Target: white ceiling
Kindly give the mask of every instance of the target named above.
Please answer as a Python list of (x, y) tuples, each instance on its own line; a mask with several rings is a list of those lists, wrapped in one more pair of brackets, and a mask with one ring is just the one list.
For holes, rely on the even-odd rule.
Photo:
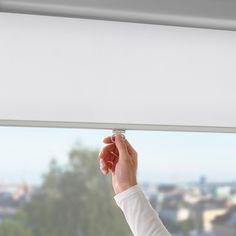
[(39, 0), (0, 0), (0, 11), (22, 13), (37, 14), (63, 16), (72, 17), (87, 18), (111, 20), (135, 22), (173, 25), (184, 26), (219, 29), (236, 30), (236, 2), (233, 0), (144, 0), (121, 0), (117, 1), (111, 0)]

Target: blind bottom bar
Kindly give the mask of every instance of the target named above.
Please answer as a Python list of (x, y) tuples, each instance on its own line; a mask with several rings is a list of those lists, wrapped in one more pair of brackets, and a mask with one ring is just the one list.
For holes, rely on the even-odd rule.
[(191, 126), (177, 125), (173, 125), (139, 124), (117, 123), (107, 123), (85, 122), (71, 122), (49, 121), (42, 121), (10, 120), (0, 120), (0, 126), (4, 126), (25, 127), (31, 127), (54, 128), (71, 128), (94, 129), (105, 129), (112, 130), (116, 129), (127, 130), (132, 130), (155, 131), (161, 131), (184, 132), (200, 132), (221, 133), (236, 133), (236, 127), (226, 127), (204, 126)]

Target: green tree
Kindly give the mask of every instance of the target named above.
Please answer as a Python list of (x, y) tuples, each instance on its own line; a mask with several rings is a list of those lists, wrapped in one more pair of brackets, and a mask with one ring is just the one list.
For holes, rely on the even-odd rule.
[[(126, 223), (122, 214), (116, 205), (113, 199), (114, 194), (111, 185), (110, 178), (103, 176), (100, 172), (98, 165), (98, 150), (91, 150), (80, 146), (71, 151), (68, 162), (65, 166), (60, 166), (54, 159), (50, 165), (49, 172), (45, 174), (43, 183), (40, 189), (32, 198), (25, 208), (27, 215), (29, 224), (34, 232), (33, 236), (92, 236), (96, 235), (101, 236), (130, 236), (131, 232)], [(18, 233), (14, 235), (20, 236)]]
[(27, 219), (25, 214), (23, 211), (19, 211), (13, 218), (8, 218), (4, 220), (3, 221), (0, 225), (0, 236), (33, 236), (32, 232), (30, 228), (27, 223)]

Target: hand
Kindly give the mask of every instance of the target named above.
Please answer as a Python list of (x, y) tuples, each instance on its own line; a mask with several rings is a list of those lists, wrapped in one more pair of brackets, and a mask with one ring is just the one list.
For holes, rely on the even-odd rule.
[[(107, 175), (110, 171), (112, 174), (112, 182), (113, 188), (116, 194), (117, 194), (137, 184), (136, 176), (137, 170), (137, 153), (130, 143), (119, 134), (118, 135), (105, 137), (103, 141), (107, 146), (103, 147), (99, 155), (100, 159), (100, 167), (102, 174)], [(115, 141), (112, 140), (115, 139)]]

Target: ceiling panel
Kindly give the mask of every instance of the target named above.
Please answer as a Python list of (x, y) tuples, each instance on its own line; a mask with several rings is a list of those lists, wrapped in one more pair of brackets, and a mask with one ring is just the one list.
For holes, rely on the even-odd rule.
[(7, 12), (50, 15), (85, 18), (122, 21), (158, 24), (163, 24), (179, 26), (184, 26), (231, 30), (236, 30), (236, 1), (232, 0), (144, 0), (83, 0), (4, 0), (0, 0), (0, 11)]

